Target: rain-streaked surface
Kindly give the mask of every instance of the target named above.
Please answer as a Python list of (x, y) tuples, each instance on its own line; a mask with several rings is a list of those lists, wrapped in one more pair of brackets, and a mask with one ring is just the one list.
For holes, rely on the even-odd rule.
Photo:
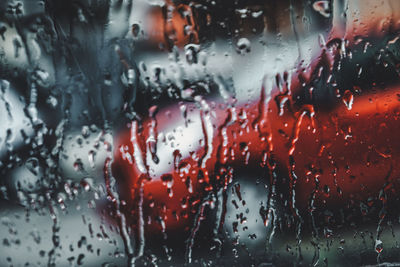
[(5, 0), (0, 4), (0, 266), (400, 266), (400, 140), (400, 0), (281, 0), (277, 1), (237, 0), (193, 1), (177, 0)]

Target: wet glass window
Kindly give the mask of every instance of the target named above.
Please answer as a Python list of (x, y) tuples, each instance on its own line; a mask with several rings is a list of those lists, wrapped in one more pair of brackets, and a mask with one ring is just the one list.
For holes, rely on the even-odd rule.
[(400, 166), (400, 0), (269, 0), (2, 0), (0, 7), (0, 266), (361, 266), (400, 266)]

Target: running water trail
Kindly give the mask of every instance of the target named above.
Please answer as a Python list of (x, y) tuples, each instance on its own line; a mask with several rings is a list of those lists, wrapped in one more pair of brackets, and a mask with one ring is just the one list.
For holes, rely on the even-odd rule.
[(211, 204), (208, 202), (211, 201), (211, 194), (210, 194), (205, 198), (204, 198), (197, 211), (192, 228), (191, 227), (190, 235), (187, 241), (186, 242), (185, 261), (188, 265), (192, 263), (192, 253), (196, 235), (200, 227), (201, 221), (205, 219), (204, 215), (205, 207)]
[(116, 182), (112, 174), (113, 152), (112, 146), (112, 142), (110, 134), (104, 133), (109, 140), (105, 140), (104, 144), (106, 147), (106, 158), (104, 166), (104, 176), (107, 194), (108, 198), (114, 206), (116, 219), (118, 220), (118, 225), (123, 242), (124, 243), (125, 251), (128, 257), (128, 266), (135, 266), (134, 249), (129, 233), (126, 219), (125, 214), (121, 212), (120, 207), (121, 205), (118, 193), (115, 189), (114, 186)]
[(203, 174), (206, 182), (208, 185), (210, 181), (208, 173), (206, 170), (206, 165), (208, 160), (210, 159), (213, 152), (213, 142), (214, 132), (212, 123), (211, 118), (211, 110), (206, 100), (200, 97), (197, 101), (199, 102), (201, 106), (200, 113), (201, 124), (204, 138), (204, 152), (202, 156), (200, 158), (198, 164), (199, 168), (205, 170)]
[(148, 151), (150, 151), (152, 159), (157, 165), (159, 163), (159, 159), (157, 155), (157, 125), (156, 114), (158, 110), (158, 106), (151, 106), (149, 110), (150, 123), (149, 124), (149, 132), (147, 140), (146, 139), (147, 147)]

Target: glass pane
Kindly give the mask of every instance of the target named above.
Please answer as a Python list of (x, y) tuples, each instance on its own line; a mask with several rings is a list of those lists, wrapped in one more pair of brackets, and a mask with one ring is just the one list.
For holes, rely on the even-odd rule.
[(400, 147), (400, 34), (400, 2), (396, 0), (327, 0), (235, 1), (139, 0), (5, 0), (0, 3), (0, 235), (2, 242), (0, 266), (349, 266), (400, 266), (398, 237), (399, 233)]

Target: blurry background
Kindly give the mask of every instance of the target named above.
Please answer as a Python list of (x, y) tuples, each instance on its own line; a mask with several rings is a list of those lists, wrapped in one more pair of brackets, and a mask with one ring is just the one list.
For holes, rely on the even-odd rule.
[[(195, 94), (234, 96), (240, 104), (258, 98), (264, 77), (309, 65), (319, 54), (324, 42), (350, 25), (342, 22), (366, 13), (361, 8), (376, 9), (377, 16), (397, 18), (400, 6), (394, 1), (385, 1), (381, 4), (363, 4), (359, 1), (257, 1), (240, 1), (84, 0), (5, 0), (0, 3), (0, 201), (0, 266), (125, 266), (128, 261), (126, 247), (116, 220), (108, 214), (110, 205), (103, 173), (104, 163), (114, 139), (132, 119), (145, 116), (151, 106), (191, 100)], [(272, 230), (265, 227), (262, 215), (266, 204), (269, 185), (262, 179), (262, 174), (256, 170), (236, 174), (228, 195), (223, 241), (199, 239), (194, 247), (193, 264), (201, 266), (270, 266), (313, 265), (348, 266), (376, 264), (381, 239), (386, 245), (381, 262), (397, 262), (399, 247), (397, 239), (398, 221), (389, 221), (377, 245), (375, 223), (349, 225), (334, 235), (325, 232), (317, 244), (312, 236), (304, 236), (302, 257), (299, 261), (295, 238), (282, 234), (272, 249), (269, 245)], [(135, 262), (140, 266), (177, 266), (185, 261), (173, 245), (154, 245), (150, 242), (141, 258)], [(331, 101), (322, 91), (316, 101)], [(371, 44), (373, 51), (379, 51), (382, 46)], [(215, 216), (215, 210), (209, 210), (209, 221)], [(213, 243), (222, 249), (207, 250)], [(393, 52), (399, 60), (400, 54), (396, 47)], [(240, 184), (240, 197), (234, 189)], [(389, 36), (397, 44), (398, 37)], [(332, 24), (337, 31), (332, 33)]]

